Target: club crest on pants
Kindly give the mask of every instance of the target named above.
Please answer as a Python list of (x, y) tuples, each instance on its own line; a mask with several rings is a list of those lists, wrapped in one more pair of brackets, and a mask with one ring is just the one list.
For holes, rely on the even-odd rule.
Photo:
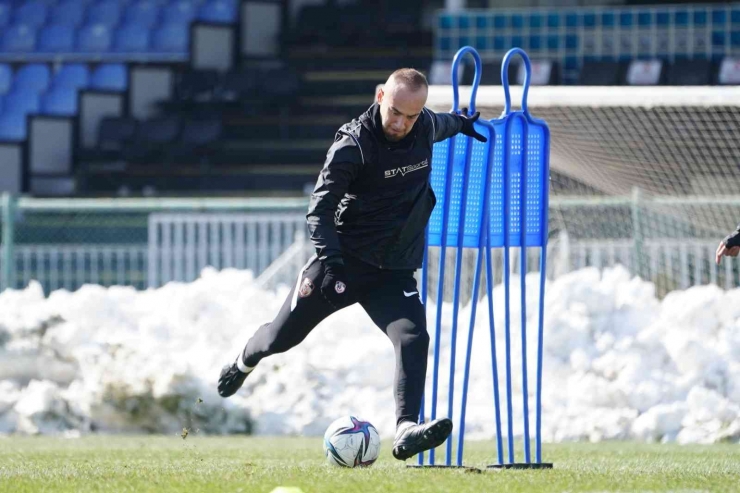
[(343, 282), (339, 281), (337, 281), (335, 285), (335, 291), (339, 294), (341, 294), (345, 292), (346, 288), (345, 284)]
[(303, 280), (300, 286), (298, 294), (301, 298), (305, 298), (309, 296), (314, 290), (314, 286), (311, 280), (307, 277), (303, 279)]

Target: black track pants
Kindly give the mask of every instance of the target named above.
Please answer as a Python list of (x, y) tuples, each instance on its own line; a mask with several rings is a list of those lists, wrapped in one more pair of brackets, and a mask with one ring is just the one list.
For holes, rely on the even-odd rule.
[[(395, 349), (396, 365), (394, 381), (397, 423), (407, 420), (417, 422), (425, 381), (429, 338), (426, 328), (425, 311), (420, 299), (412, 270), (382, 270), (346, 256), (345, 261), (348, 291), (353, 302), (359, 302), (374, 322), (391, 340)], [(291, 292), (274, 320), (260, 327), (248, 342), (244, 352), (244, 363), (251, 368), (268, 355), (284, 352), (300, 343), (322, 320), (336, 311), (321, 295), (319, 291), (323, 278), (322, 264), (314, 257), (301, 271)]]

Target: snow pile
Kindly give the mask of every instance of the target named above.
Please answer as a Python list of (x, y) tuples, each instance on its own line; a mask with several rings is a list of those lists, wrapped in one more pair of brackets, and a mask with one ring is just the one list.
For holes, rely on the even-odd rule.
[[(392, 345), (358, 305), (329, 317), (292, 351), (264, 360), (237, 396), (221, 400), (214, 388), (221, 365), (231, 362), (251, 334), (276, 314), (289, 291), (269, 292), (254, 288), (252, 274), (233, 270), (218, 272), (207, 269), (198, 281), (139, 292), (131, 288), (86, 286), (74, 293), (58, 291), (45, 298), (37, 282), (20, 291), (7, 290), (0, 294), (0, 433), (177, 432), (185, 428), (206, 433), (322, 434), (326, 426), (340, 415), (352, 413), (370, 419), (384, 436), (392, 435), (395, 422), (392, 382), (395, 361)], [(543, 438), (547, 441), (629, 438), (652, 441), (709, 442), (740, 439), (740, 384), (731, 376), (740, 374), (740, 290), (725, 292), (713, 286), (697, 287), (656, 300), (653, 286), (619, 267), (601, 272), (588, 268), (547, 283), (543, 401)], [(487, 301), (478, 304), (466, 415), (466, 438), (490, 438), (496, 434)], [(511, 355), (514, 435), (523, 434), (522, 404), (520, 310), (517, 278), (511, 281)], [(537, 277), (528, 278), (527, 335), (531, 431), (535, 427)], [(503, 288), (494, 290), (494, 312), (503, 434), (507, 434), (504, 311)], [(437, 416), (447, 415), (452, 306), (443, 305)], [(458, 319), (453, 419), (459, 420), (470, 309), (462, 306)], [(434, 307), (429, 305), (429, 329), (433, 350), (435, 332)], [(434, 373), (429, 365), (428, 385)]]

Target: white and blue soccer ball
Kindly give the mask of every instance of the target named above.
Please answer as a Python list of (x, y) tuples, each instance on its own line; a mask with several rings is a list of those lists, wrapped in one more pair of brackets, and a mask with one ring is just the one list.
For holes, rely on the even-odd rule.
[(325, 431), (323, 449), (329, 463), (337, 466), (350, 467), (366, 467), (372, 465), (378, 457), (380, 449), (380, 438), (376, 429), (371, 423), (352, 416), (345, 416), (334, 421)]

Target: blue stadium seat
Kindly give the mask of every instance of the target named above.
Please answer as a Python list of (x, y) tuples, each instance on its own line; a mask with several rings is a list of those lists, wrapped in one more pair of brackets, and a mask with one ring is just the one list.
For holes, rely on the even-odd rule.
[(92, 89), (112, 91), (125, 91), (128, 86), (128, 73), (125, 65), (121, 64), (105, 64), (97, 67), (93, 73), (91, 78), (90, 85)]
[(52, 83), (52, 87), (56, 88), (63, 87), (78, 89), (84, 89), (89, 85), (90, 77), (90, 72), (88, 66), (85, 64), (66, 64), (59, 69), (54, 76)]
[(77, 27), (83, 24), (85, 15), (85, 4), (79, 0), (66, 0), (53, 7), (49, 20), (55, 24), (58, 24)]
[(7, 64), (0, 64), (0, 94), (4, 94), (8, 92), (12, 86), (13, 74), (12, 67)]
[(72, 26), (64, 25), (51, 25), (43, 28), (40, 32), (37, 47), (38, 51), (43, 52), (64, 52), (68, 53), (74, 51), (75, 42), (74, 29)]
[(14, 88), (11, 92), (6, 95), (4, 103), (4, 113), (13, 113), (25, 115), (29, 114), (38, 113), (40, 109), (40, 96), (36, 91), (19, 88)]
[(36, 42), (36, 33), (33, 28), (24, 24), (16, 24), (4, 30), (2, 38), (2, 51), (6, 52), (23, 53), (33, 52), (35, 50)]
[(83, 52), (94, 52), (98, 53), (108, 51), (111, 45), (111, 31), (104, 25), (99, 24), (84, 27), (78, 31), (77, 40), (77, 50)]
[(41, 104), (41, 114), (64, 116), (74, 116), (77, 112), (77, 89), (68, 87), (56, 87), (42, 96)]
[(142, 0), (131, 4), (126, 9), (124, 19), (124, 23), (131, 25), (135, 24), (149, 28), (153, 27), (158, 22), (160, 10), (160, 6), (152, 0)]
[(221, 0), (214, 0), (201, 4), (198, 11), (198, 19), (205, 22), (220, 23), (234, 23), (236, 20), (236, 7), (232, 2)]
[(26, 139), (27, 132), (26, 119), (24, 114), (20, 113), (5, 113), (0, 116), (0, 141), (22, 141)]
[(188, 24), (195, 19), (197, 12), (197, 6), (190, 0), (176, 0), (163, 8), (163, 22), (167, 24), (171, 23)]
[(118, 28), (114, 36), (113, 51), (121, 53), (140, 53), (149, 51), (150, 39), (150, 31), (145, 26), (136, 24), (129, 24)]
[(6, 3), (0, 3), (0, 26), (6, 26), (10, 23), (11, 11), (12, 9), (10, 4)]
[(50, 70), (48, 66), (44, 64), (28, 64), (19, 68), (16, 72), (13, 84), (12, 92), (21, 91), (26, 91), (38, 93), (44, 92), (48, 87), (51, 79)]
[(90, 5), (87, 11), (87, 24), (101, 24), (110, 28), (116, 26), (119, 22), (121, 15), (121, 6), (119, 1), (113, 0), (103, 0), (103, 1)]
[(165, 52), (175, 52), (173, 53), (186, 52), (189, 50), (189, 25), (178, 23), (176, 24), (165, 24), (155, 31), (152, 42), (154, 51)]
[(36, 28), (44, 25), (48, 12), (48, 8), (43, 2), (37, 0), (33, 0), (23, 3), (13, 11), (14, 24), (24, 24)]

